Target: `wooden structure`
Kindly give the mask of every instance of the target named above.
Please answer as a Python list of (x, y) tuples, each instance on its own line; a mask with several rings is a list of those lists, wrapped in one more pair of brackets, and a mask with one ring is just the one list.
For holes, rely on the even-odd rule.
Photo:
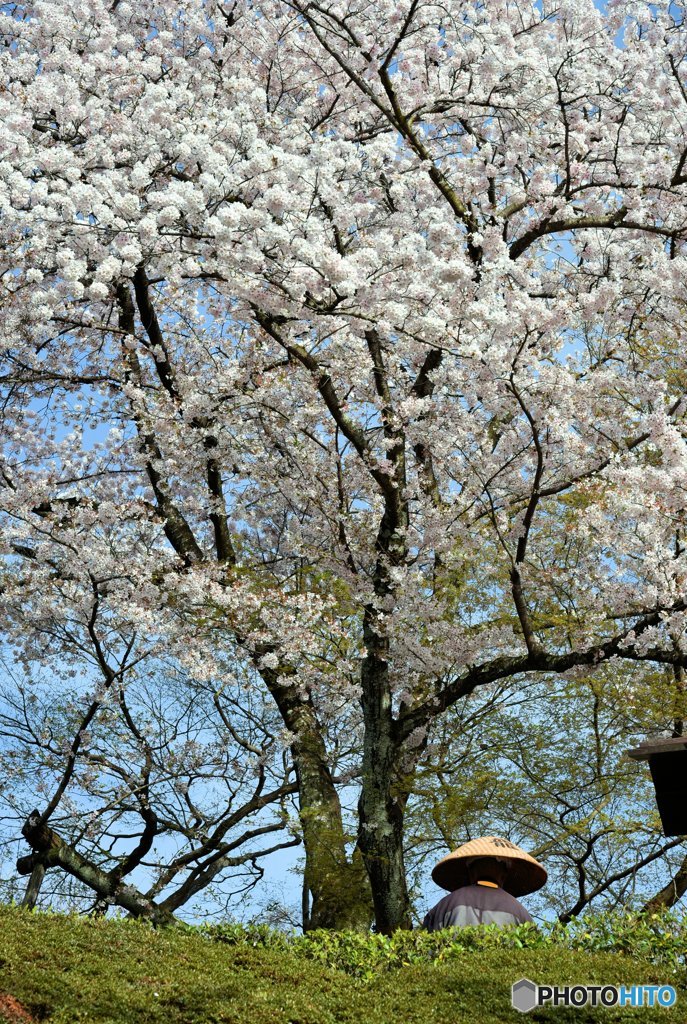
[(648, 761), (656, 794), (656, 798), (665, 836), (674, 836), (687, 834), (687, 736), (648, 739), (638, 747), (628, 751), (628, 755), (636, 760)]

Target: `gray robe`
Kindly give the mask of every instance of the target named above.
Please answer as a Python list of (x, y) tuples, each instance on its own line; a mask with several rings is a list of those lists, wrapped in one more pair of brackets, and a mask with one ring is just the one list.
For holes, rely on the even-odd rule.
[(462, 927), (485, 924), (496, 924), (502, 926), (532, 921), (531, 916), (518, 900), (503, 889), (477, 884), (465, 886), (450, 893), (438, 902), (428, 913), (423, 922), (423, 928), (429, 931), (435, 931), (454, 926)]

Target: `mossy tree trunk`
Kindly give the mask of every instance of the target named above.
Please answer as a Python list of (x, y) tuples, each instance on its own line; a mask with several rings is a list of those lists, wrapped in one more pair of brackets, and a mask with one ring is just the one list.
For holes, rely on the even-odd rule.
[(314, 930), (318, 928), (368, 930), (373, 920), (373, 907), (368, 879), (359, 851), (349, 857), (340, 800), (330, 769), (321, 727), (311, 701), (299, 696), (293, 687), (279, 681), (279, 676), (265, 677), (287, 727), (295, 736), (291, 746), (298, 783), (299, 809), (305, 855), (304, 887), (307, 891), (304, 901), (304, 930)]

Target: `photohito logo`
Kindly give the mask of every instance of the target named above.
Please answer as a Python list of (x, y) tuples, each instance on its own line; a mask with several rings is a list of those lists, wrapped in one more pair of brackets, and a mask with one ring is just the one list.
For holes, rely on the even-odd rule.
[(585, 1006), (622, 1007), (672, 1007), (676, 1001), (676, 992), (674, 987), (667, 985), (575, 985), (571, 986), (539, 985), (524, 977), (512, 985), (512, 1007), (523, 1013), (527, 1013), (536, 1007), (551, 1006), (581, 1007)]

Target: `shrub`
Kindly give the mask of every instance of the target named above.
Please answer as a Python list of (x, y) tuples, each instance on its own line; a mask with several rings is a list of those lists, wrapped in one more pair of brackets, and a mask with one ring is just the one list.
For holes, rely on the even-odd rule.
[(398, 932), (391, 936), (350, 932), (315, 931), (302, 935), (290, 935), (265, 926), (228, 924), (202, 926), (199, 930), (214, 941), (237, 945), (286, 950), (299, 957), (335, 968), (355, 977), (370, 980), (382, 971), (394, 970), (412, 964), (445, 963), (462, 956), (468, 951), (495, 949), (563, 948), (567, 950), (621, 953), (635, 959), (649, 961), (675, 972), (687, 968), (687, 918), (669, 911), (647, 915), (624, 913), (590, 913), (565, 925), (555, 921), (537, 925), (529, 923), (509, 928), (494, 925), (446, 930), (432, 933), (419, 930)]

